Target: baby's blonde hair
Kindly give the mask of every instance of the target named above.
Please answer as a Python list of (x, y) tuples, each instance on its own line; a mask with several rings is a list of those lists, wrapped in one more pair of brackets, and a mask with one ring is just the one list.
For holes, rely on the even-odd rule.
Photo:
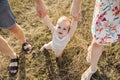
[(65, 16), (62, 16), (58, 19), (57, 24), (63, 22), (67, 22), (65, 23), (69, 25), (68, 26), (69, 30), (68, 31), (70, 30), (71, 20)]

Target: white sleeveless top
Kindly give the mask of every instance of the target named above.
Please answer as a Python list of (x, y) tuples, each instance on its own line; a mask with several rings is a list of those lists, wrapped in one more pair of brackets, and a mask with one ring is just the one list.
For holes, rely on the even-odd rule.
[(52, 41), (50, 43), (53, 51), (56, 52), (62, 52), (66, 46), (67, 44), (70, 40), (70, 36), (68, 34), (64, 37), (61, 39), (59, 38), (55, 30), (55, 27), (52, 32), (53, 36)]

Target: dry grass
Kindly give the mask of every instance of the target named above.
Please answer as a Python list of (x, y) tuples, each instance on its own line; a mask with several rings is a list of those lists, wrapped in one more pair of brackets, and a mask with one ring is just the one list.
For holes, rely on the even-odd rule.
[[(94, 1), (92, 0), (83, 0), (82, 7), (83, 20), (82, 21), (78, 23), (78, 26), (76, 31), (73, 37), (65, 49), (63, 53), (64, 62), (63, 66), (63, 70), (59, 71), (59, 68), (57, 67), (54, 54), (50, 51), (50, 56), (51, 64), (50, 63), (46, 64), (46, 57), (43, 53), (39, 52), (39, 48), (45, 43), (49, 42), (51, 40), (51, 36), (50, 32), (43, 22), (43, 21), (38, 18), (36, 14), (36, 10), (35, 9), (33, 0), (17, 0), (19, 1), (14, 0), (10, 0), (11, 5), (16, 17), (18, 24), (20, 24), (23, 29), (27, 38), (34, 48), (32, 53), (28, 55), (26, 55), (27, 60), (26, 67), (27, 76), (27, 80), (80, 80), (81, 75), (89, 65), (86, 61), (85, 59), (87, 51), (87, 48), (90, 43), (92, 39), (91, 32), (90, 30), (93, 12), (94, 6)], [(98, 71), (93, 75), (92, 80), (120, 80), (120, 46), (119, 48), (120, 43), (118, 42), (119, 43), (114, 43), (113, 45), (105, 47), (105, 48), (98, 64)], [(72, 0), (45, 0), (45, 2), (48, 8), (50, 17), (51, 17), (53, 23), (55, 24), (57, 20), (60, 16), (64, 15), (70, 18), (71, 18), (69, 11), (70, 11), (70, 7)], [(15, 39), (13, 35), (9, 34), (6, 30), (0, 30), (0, 34), (6, 39), (11, 46), (16, 52), (18, 54), (20, 53), (21, 47), (21, 46), (18, 40)], [(2, 55), (1, 57), (0, 55), (0, 80), (7, 80), (8, 76), (7, 66), (9, 61), (8, 57), (6, 57)], [(52, 68), (50, 68), (50, 71), (53, 67), (52, 73), (51, 75), (48, 68), (47, 67), (52, 64)]]

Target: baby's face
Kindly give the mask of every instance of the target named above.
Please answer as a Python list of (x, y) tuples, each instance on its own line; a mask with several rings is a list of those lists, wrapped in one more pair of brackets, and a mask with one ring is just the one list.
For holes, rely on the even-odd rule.
[(67, 21), (63, 21), (59, 23), (57, 23), (57, 26), (56, 31), (59, 37), (61, 38), (67, 35), (69, 31), (69, 25)]

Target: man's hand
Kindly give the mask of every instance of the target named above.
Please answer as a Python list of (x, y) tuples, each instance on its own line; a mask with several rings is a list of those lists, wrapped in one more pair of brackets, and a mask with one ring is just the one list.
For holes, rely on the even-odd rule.
[(40, 18), (44, 18), (45, 17), (47, 13), (47, 9), (43, 1), (41, 0), (35, 0), (36, 3), (36, 7), (37, 13)]

